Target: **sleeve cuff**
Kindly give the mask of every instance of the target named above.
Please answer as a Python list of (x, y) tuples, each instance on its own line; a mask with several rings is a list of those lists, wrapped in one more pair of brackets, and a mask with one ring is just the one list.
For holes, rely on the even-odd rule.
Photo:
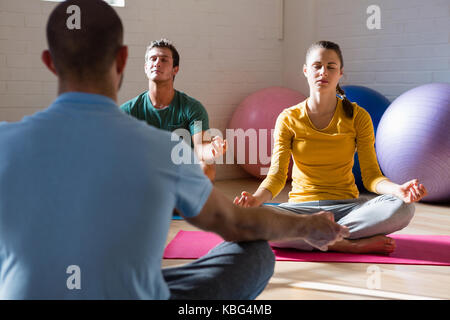
[(383, 176), (381, 177), (376, 178), (370, 183), (369, 190), (370, 191), (371, 191), (375, 193), (379, 193), (376, 190), (376, 185), (380, 182), (384, 180), (390, 180), (387, 177)]

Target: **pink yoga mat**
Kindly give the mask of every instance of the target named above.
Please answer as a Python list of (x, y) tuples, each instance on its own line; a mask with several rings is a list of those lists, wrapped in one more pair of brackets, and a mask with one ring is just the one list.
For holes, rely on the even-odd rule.
[[(278, 261), (328, 262), (392, 264), (433, 265), (450, 266), (450, 236), (426, 235), (389, 235), (396, 240), (396, 248), (395, 252), (389, 255), (367, 254), (357, 254), (326, 252), (307, 252), (290, 249), (272, 248)], [(223, 241), (221, 237), (213, 233), (198, 231), (183, 231), (182, 229), (168, 245), (165, 250), (163, 258), (168, 259), (196, 259), (204, 255), (211, 249), (218, 244)]]

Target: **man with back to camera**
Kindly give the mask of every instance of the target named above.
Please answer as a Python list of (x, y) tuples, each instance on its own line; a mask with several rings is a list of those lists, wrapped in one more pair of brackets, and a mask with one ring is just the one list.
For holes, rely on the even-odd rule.
[[(346, 236), (349, 230), (333, 222), (331, 213), (322, 212), (306, 217), (288, 213), (282, 214), (267, 208), (243, 208), (236, 206), (214, 187), (198, 165), (174, 164), (170, 157), (174, 144), (168, 132), (151, 127), (121, 112), (116, 103), (127, 59), (127, 47), (123, 45), (123, 31), (120, 19), (114, 10), (102, 0), (68, 0), (57, 5), (50, 15), (47, 25), (48, 49), (42, 53), (43, 63), (58, 77), (58, 97), (49, 107), (16, 123), (0, 123), (0, 249), (0, 299), (253, 299), (264, 289), (273, 272), (274, 256), (266, 240), (301, 238), (322, 249)], [(179, 267), (161, 269), (161, 261), (173, 208), (178, 209), (189, 223), (204, 230), (215, 232), (227, 240), (196, 261)], [(82, 15), (80, 30), (66, 28), (67, 8), (72, 5), (78, 6)]]
[(174, 45), (168, 39), (159, 39), (151, 42), (146, 51), (144, 70), (147, 77), (149, 89), (132, 99), (122, 104), (120, 108), (125, 112), (158, 128), (173, 132), (179, 129), (187, 130), (190, 134), (188, 143), (193, 146), (202, 168), (211, 181), (215, 180), (216, 170), (214, 160), (223, 155), (227, 146), (226, 142), (218, 136), (212, 138), (210, 143), (208, 138), (209, 120), (207, 111), (201, 103), (195, 99), (182, 92), (175, 90), (174, 85), (175, 76), (179, 72), (180, 56)]

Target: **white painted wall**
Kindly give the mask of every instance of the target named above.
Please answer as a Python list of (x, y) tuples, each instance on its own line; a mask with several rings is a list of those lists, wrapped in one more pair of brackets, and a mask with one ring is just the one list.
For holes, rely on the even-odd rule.
[[(302, 51), (301, 60), (302, 64), (308, 46), (304, 41), (311, 43), (318, 40), (330, 40), (340, 44), (344, 57), (344, 73), (343, 84), (358, 84), (372, 88), (382, 93), (391, 101), (406, 91), (419, 85), (431, 82), (450, 82), (450, 0), (332, 0), (307, 0), (303, 1), (286, 0), (291, 9), (286, 14), (285, 25), (297, 39), (285, 43), (285, 48), (283, 65), (285, 70), (283, 80), (286, 86), (298, 88), (302, 91), (306, 83), (301, 75), (295, 77), (292, 71), (286, 71), (286, 65), (294, 67), (298, 61), (296, 56), (287, 54), (286, 50)], [(381, 30), (368, 30), (366, 23), (369, 16), (366, 12), (369, 5), (378, 5), (381, 10)], [(309, 22), (309, 28), (305, 28), (305, 19)], [(296, 28), (297, 32), (291, 30)]]
[(315, 27), (316, 23), (316, 0), (284, 0), (284, 31), (283, 54), (283, 85), (292, 89), (297, 90), (307, 96), (309, 95), (309, 88), (302, 71), (306, 52), (309, 46), (317, 40), (317, 32)]
[[(151, 40), (167, 37), (173, 41), (181, 56), (180, 71), (175, 82), (176, 88), (194, 97), (203, 103), (207, 109), (210, 117), (210, 126), (224, 132), (233, 111), (244, 97), (257, 90), (269, 86), (282, 85), (282, 43), (278, 38), (280, 24), (277, 0), (127, 0), (125, 8), (115, 8), (123, 21), (125, 32), (125, 42), (129, 47), (129, 58), (122, 89), (119, 94), (119, 103), (125, 102), (145, 90), (148, 84), (143, 70), (145, 49)], [(45, 27), (48, 15), (57, 3), (34, 0), (0, 0), (0, 120), (16, 121), (49, 105), (56, 95), (56, 79), (45, 68), (40, 59), (41, 51), (46, 48)], [(243, 171), (233, 165), (223, 165), (218, 171), (217, 178), (243, 176)]]
[[(392, 100), (409, 89), (428, 82), (450, 82), (450, 0), (284, 0), (284, 39), (280, 40), (279, 0), (126, 0), (126, 8), (116, 8), (125, 26), (125, 39), (130, 54), (122, 89), (119, 94), (119, 104), (146, 90), (147, 83), (143, 70), (145, 48), (151, 40), (166, 37), (173, 41), (181, 55), (180, 71), (175, 82), (176, 88), (200, 100), (208, 110), (211, 127), (224, 131), (233, 111), (246, 96), (261, 88), (281, 85), (298, 90), (308, 96), (309, 90), (301, 70), (307, 47), (315, 41), (324, 39), (337, 42), (342, 47), (345, 63), (343, 84), (359, 84), (378, 90)], [(46, 48), (45, 25), (49, 14), (56, 3), (37, 0), (0, 0), (0, 121), (16, 121), (49, 105), (56, 96), (56, 78), (41, 64), (40, 53)], [(368, 30), (366, 8), (372, 4), (380, 5), (382, 30)], [(236, 165), (222, 165), (218, 170), (218, 179), (246, 176)]]
[[(269, 86), (282, 85), (282, 41), (278, 40), (279, 20), (277, 12), (277, 0), (163, 0), (152, 1), (146, 0), (128, 0), (125, 8), (116, 8), (123, 21), (125, 30), (125, 41), (129, 46), (130, 57), (122, 90), (119, 95), (119, 101), (123, 102), (146, 90), (148, 84), (143, 71), (145, 49), (151, 40), (165, 37), (172, 40), (180, 54), (180, 70), (175, 81), (175, 87), (202, 102), (209, 114), (211, 128), (218, 128), (223, 134), (234, 110), (241, 101), (252, 92)], [(247, 175), (237, 165), (219, 165), (216, 179), (241, 177)]]

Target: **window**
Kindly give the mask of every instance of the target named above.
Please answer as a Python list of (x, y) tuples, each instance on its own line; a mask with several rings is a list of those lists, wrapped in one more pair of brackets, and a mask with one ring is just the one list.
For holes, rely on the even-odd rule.
[[(125, 6), (125, 0), (103, 0), (105, 1), (112, 6), (123, 7)], [(62, 2), (65, 0), (42, 0), (45, 1), (58, 2)]]

